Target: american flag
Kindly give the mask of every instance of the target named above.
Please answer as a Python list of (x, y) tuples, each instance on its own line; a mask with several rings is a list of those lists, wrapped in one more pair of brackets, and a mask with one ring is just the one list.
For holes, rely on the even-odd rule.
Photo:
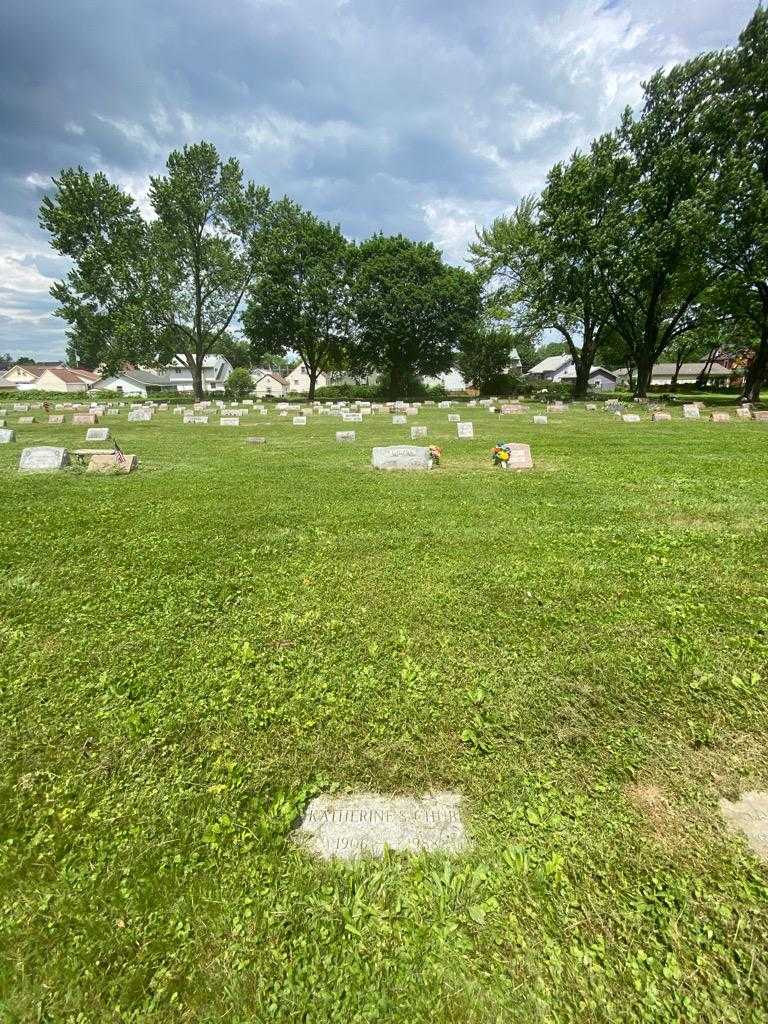
[(113, 453), (115, 456), (118, 465), (122, 466), (126, 464), (126, 460), (125, 456), (116, 439), (113, 438), (113, 442), (114, 448)]

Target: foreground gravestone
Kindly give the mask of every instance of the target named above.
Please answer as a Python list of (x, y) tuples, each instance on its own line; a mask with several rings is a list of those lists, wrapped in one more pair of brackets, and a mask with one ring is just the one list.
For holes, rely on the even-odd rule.
[(374, 447), (372, 451), (372, 465), (374, 469), (387, 470), (428, 470), (432, 468), (433, 462), (429, 448), (410, 445), (403, 445), (399, 446), (390, 446)]
[(731, 830), (739, 833), (745, 837), (751, 850), (763, 860), (768, 861), (768, 792), (751, 791), (743, 794), (737, 802), (731, 802), (725, 799), (720, 800), (719, 807)]
[(25, 448), (22, 452), (19, 468), (20, 472), (49, 472), (61, 470), (70, 465), (70, 459), (68, 450), (60, 447), (39, 446)]
[(298, 827), (293, 834), (295, 841), (310, 852), (325, 860), (336, 858), (348, 860), (366, 856), (382, 856), (386, 849), (395, 851), (460, 853), (467, 848), (468, 842), (460, 814), (461, 798), (458, 794), (443, 792), (417, 797), (389, 796), (378, 794), (362, 794), (343, 796), (320, 796), (311, 801)]
[(427, 436), (427, 427), (420, 425), (418, 426), (412, 426), (410, 429), (410, 433), (411, 439), (415, 439)]
[(0, 429), (0, 444), (5, 444), (15, 442), (16, 438), (14, 430), (9, 429)]
[(135, 455), (123, 454), (122, 457), (116, 452), (95, 453), (90, 459), (87, 469), (87, 473), (121, 473), (126, 474), (135, 471), (138, 466), (138, 457)]
[(152, 418), (152, 412), (150, 409), (140, 408), (133, 408), (129, 413), (128, 418), (128, 422), (150, 422)]
[(523, 470), (534, 468), (531, 453), (530, 446), (522, 443), (508, 443), (503, 446), (509, 453), (509, 459), (501, 463), (504, 469)]
[(109, 428), (95, 427), (97, 428), (90, 428), (86, 433), (85, 441), (104, 441), (108, 440), (110, 436), (110, 432)]
[(474, 430), (472, 422), (457, 422), (456, 426), (457, 428), (457, 437), (460, 439), (474, 439)]
[(337, 442), (354, 442), (356, 439), (356, 431), (336, 431), (335, 437)]

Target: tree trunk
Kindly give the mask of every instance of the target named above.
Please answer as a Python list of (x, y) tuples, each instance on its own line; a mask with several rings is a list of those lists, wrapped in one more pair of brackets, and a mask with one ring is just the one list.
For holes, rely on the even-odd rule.
[(576, 364), (576, 381), (574, 391), (574, 398), (582, 398), (586, 396), (588, 391), (590, 374), (592, 366), (590, 361), (580, 358)]
[(747, 402), (759, 402), (761, 389), (768, 378), (768, 309), (763, 319), (760, 344), (754, 358), (747, 369), (742, 396), (743, 400)]
[(406, 397), (403, 393), (404, 389), (404, 375), (400, 366), (392, 366), (389, 375), (390, 379), (389, 384), (390, 397), (396, 400), (402, 400)]
[(649, 357), (647, 352), (642, 352), (637, 356), (636, 375), (636, 382), (634, 392), (635, 396), (643, 398), (648, 396), (646, 395), (651, 384), (653, 365), (653, 359)]
[(308, 400), (313, 401), (314, 399), (317, 379), (319, 374), (319, 369), (313, 366), (309, 368), (309, 379)]
[(202, 401), (204, 398), (202, 364), (203, 357), (193, 357), (192, 361), (191, 370), (193, 382), (193, 390), (196, 401)]

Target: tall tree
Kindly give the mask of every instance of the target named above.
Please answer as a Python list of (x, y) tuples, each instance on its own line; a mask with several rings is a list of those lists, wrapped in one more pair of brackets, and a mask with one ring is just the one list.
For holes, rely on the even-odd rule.
[(516, 349), (525, 370), (533, 364), (530, 357), (534, 350), (530, 337), (516, 333), (507, 325), (486, 324), (480, 322), (474, 330), (467, 331), (461, 341), (455, 364), (466, 381), (470, 382), (483, 394), (503, 392), (503, 385), (515, 379), (509, 373), (512, 351)]
[(308, 371), (309, 398), (313, 399), (319, 374), (338, 367), (348, 346), (350, 331), (350, 246), (338, 227), (321, 221), (287, 198), (274, 205), (259, 237), (258, 272), (251, 287), (243, 319), (243, 328), (251, 343), (253, 355), (260, 358), (267, 352), (278, 353), (297, 352)]
[(752, 402), (759, 400), (761, 387), (768, 381), (768, 11), (761, 6), (741, 34), (738, 46), (724, 56), (724, 89), (718, 105), (715, 129), (723, 134), (725, 155), (723, 174), (727, 195), (723, 204), (715, 258), (723, 274), (717, 291), (718, 299), (747, 334), (757, 336), (754, 354), (746, 367), (743, 398)]
[(594, 142), (591, 155), (600, 167), (603, 201), (595, 237), (601, 273), (611, 307), (613, 324), (626, 345), (637, 374), (636, 394), (646, 395), (655, 361), (679, 336), (696, 328), (707, 311), (702, 299), (717, 279), (711, 249), (722, 202), (722, 185), (719, 173), (720, 151), (712, 135), (708, 110), (720, 87), (720, 65), (718, 55), (704, 54), (665, 73), (659, 71), (645, 86), (644, 107), (636, 119), (628, 109), (617, 132)]
[(167, 175), (150, 178), (149, 200), (156, 217), (145, 221), (132, 198), (99, 173), (90, 175), (81, 168), (66, 170), (55, 180), (56, 194), (43, 200), (40, 212), (40, 225), (51, 233), (53, 248), (72, 259), (74, 269), (50, 291), (59, 304), (57, 313), (70, 323), (70, 350), (83, 365), (103, 364), (110, 371), (127, 362), (157, 365), (179, 353), (191, 372), (196, 397), (203, 397), (202, 364), (231, 326), (255, 270), (254, 240), (269, 205), (268, 189), (244, 183), (240, 165), (234, 158), (222, 163), (213, 144), (202, 142), (171, 153), (166, 164)]
[(352, 293), (356, 336), (355, 351), (356, 363), (384, 374), (391, 396), (402, 399), (409, 379), (416, 375), (434, 376), (449, 370), (454, 363), (456, 350), (465, 334), (477, 325), (481, 307), (481, 284), (477, 276), (463, 269), (444, 264), (439, 251), (430, 243), (412, 241), (402, 236), (376, 234), (357, 247)]
[(610, 306), (599, 270), (595, 230), (600, 214), (604, 173), (599, 163), (589, 155), (575, 153), (567, 164), (557, 164), (549, 173), (546, 186), (537, 204), (530, 196), (523, 199), (511, 216), (497, 219), (490, 228), (482, 230), (470, 248), (475, 267), (490, 281), (498, 280), (497, 300), (507, 304), (518, 326), (531, 334), (553, 329), (560, 335), (573, 362), (576, 376), (575, 395), (586, 395), (597, 348), (611, 316)]

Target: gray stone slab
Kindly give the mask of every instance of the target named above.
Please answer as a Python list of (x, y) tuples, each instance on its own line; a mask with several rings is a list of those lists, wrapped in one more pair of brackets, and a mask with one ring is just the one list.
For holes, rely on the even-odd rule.
[(305, 426), (307, 423), (307, 417), (303, 415), (299, 415), (292, 417), (292, 424), (295, 426)]
[(342, 420), (345, 422), (363, 422), (363, 416), (362, 411), (358, 413), (344, 413), (342, 416)]
[(411, 439), (415, 439), (427, 436), (427, 427), (420, 425), (418, 426), (412, 426), (410, 429), (410, 433)]
[(35, 416), (23, 416), (18, 418), (18, 424), (23, 425), (27, 425), (35, 423)]
[(530, 446), (522, 443), (505, 443), (504, 447), (508, 450), (510, 457), (508, 461), (502, 463), (503, 468), (509, 470), (525, 470), (534, 468), (531, 453)]
[(98, 416), (94, 413), (81, 413), (72, 415), (72, 425), (92, 425), (98, 423)]
[(663, 412), (653, 412), (650, 419), (654, 422), (664, 422), (673, 420), (671, 414)]
[(246, 443), (251, 444), (264, 444), (267, 442), (267, 438), (263, 436), (251, 436), (246, 438)]
[(460, 439), (474, 439), (474, 430), (473, 423), (468, 421), (463, 422), (457, 422), (456, 426), (457, 428), (457, 437)]
[(637, 423), (641, 421), (641, 417), (636, 414), (625, 414), (621, 417), (625, 423)]
[(128, 418), (128, 422), (150, 422), (152, 418), (152, 412), (150, 409), (138, 408), (133, 408), (129, 413)]
[(548, 416), (541, 414), (543, 415), (534, 415), (533, 420), (534, 425), (546, 425), (548, 422)]
[(356, 439), (356, 431), (337, 431), (335, 434), (336, 441), (344, 443), (345, 442), (354, 442)]
[(750, 791), (741, 795), (739, 801), (733, 802), (723, 799), (719, 802), (720, 810), (727, 822), (730, 829), (744, 836), (750, 849), (761, 859), (768, 862), (768, 792)]
[(696, 419), (700, 418), (700, 412), (697, 404), (683, 404), (682, 409), (684, 418)]
[(15, 442), (16, 438), (15, 432), (10, 429), (0, 429), (0, 444), (5, 444)]
[(48, 415), (48, 425), (62, 425), (64, 422), (64, 415)]
[(240, 427), (240, 421), (239, 417), (234, 417), (221, 417), (219, 423), (220, 426), (235, 427)]
[(392, 425), (407, 425), (407, 417), (404, 415), (392, 415)]
[(447, 418), (448, 422), (453, 423), (459, 423), (461, 418), (459, 414), (449, 414)]
[(294, 835), (296, 841), (314, 855), (327, 860), (335, 858), (346, 860), (367, 856), (382, 856), (385, 849), (418, 853), (424, 851), (457, 854), (467, 849), (468, 841), (461, 818), (461, 797), (456, 793), (440, 792), (417, 797), (391, 796), (372, 793), (365, 793), (346, 796), (320, 796), (311, 801)]
[(383, 470), (429, 470), (432, 466), (432, 460), (427, 447), (408, 445), (374, 447), (372, 451), (372, 462), (373, 468)]
[(85, 441), (107, 441), (110, 437), (110, 429), (106, 427), (94, 427), (87, 430)]
[(71, 464), (68, 450), (60, 447), (38, 446), (23, 449), (19, 467), (20, 472), (48, 472), (60, 470)]

